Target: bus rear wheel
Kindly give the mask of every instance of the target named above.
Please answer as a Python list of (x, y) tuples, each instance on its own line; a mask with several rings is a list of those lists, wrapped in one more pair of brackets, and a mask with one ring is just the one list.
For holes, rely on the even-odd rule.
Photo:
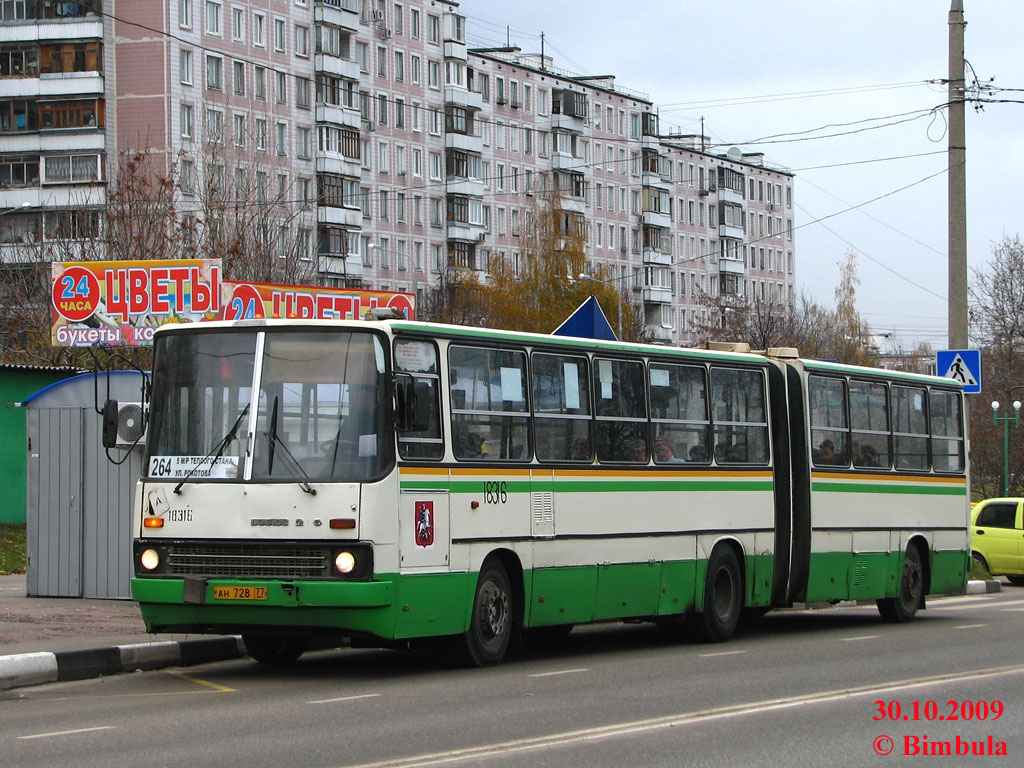
[(459, 640), (465, 661), (472, 666), (482, 667), (496, 665), (502, 661), (508, 648), (513, 628), (512, 608), (513, 604), (510, 583), (504, 566), (498, 560), (487, 560), (481, 569), (475, 593), (469, 628)]
[(295, 637), (242, 633), (242, 639), (249, 656), (260, 663), (273, 666), (286, 666), (292, 664), (299, 658), (309, 645), (309, 639), (304, 637)]
[(880, 614), (885, 621), (893, 623), (902, 623), (912, 620), (922, 602), (924, 594), (924, 573), (920, 553), (917, 547), (911, 543), (907, 549), (905, 554), (898, 593), (896, 597), (877, 600), (876, 603)]
[(731, 638), (737, 627), (743, 610), (743, 579), (738, 559), (732, 547), (722, 544), (714, 549), (708, 563), (705, 577), (704, 600), (704, 610), (687, 624), (692, 626), (692, 631), (696, 639), (705, 642), (721, 642)]

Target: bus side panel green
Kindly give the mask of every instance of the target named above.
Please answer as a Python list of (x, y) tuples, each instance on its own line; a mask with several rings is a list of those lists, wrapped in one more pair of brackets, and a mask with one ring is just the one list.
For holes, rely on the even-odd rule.
[(850, 552), (827, 552), (825, 553), (811, 553), (808, 583), (805, 602), (809, 603), (848, 599), (848, 578), (851, 556)]
[(968, 551), (934, 551), (931, 557), (931, 572), (930, 593), (961, 594), (965, 592), (967, 577), (970, 565), (970, 555)]
[(687, 613), (693, 611), (695, 607), (696, 569), (696, 561), (686, 561), (666, 562), (662, 564), (660, 592), (657, 615), (667, 615)]
[(529, 614), (529, 626), (539, 626), (590, 622), (594, 616), (594, 608), (598, 576), (596, 567), (579, 567), (577, 568), (553, 568), (535, 569), (533, 575), (533, 591)]
[(745, 597), (745, 606), (767, 606), (771, 603), (772, 583), (774, 572), (774, 555), (747, 555), (745, 559), (746, 572), (745, 577), (746, 592)]
[(395, 608), (396, 623), (395, 638), (407, 638), (446, 635), (464, 632), (468, 628), (469, 616), (478, 577), (476, 573), (405, 575), (398, 578), (398, 597)]
[(895, 595), (898, 584), (898, 577), (901, 567), (901, 553), (875, 553), (855, 554), (848, 557), (850, 561), (849, 572), (849, 600), (868, 600)]
[(661, 562), (650, 563), (603, 565), (598, 567), (597, 584), (597, 593), (593, 618), (597, 620), (655, 615), (658, 610), (661, 581)]

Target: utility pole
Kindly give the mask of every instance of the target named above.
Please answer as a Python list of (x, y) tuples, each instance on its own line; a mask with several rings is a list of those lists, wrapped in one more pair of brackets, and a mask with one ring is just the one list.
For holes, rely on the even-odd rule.
[(948, 153), (948, 349), (968, 349), (968, 339), (966, 209), (965, 67), (964, 54), (964, 33), (966, 25), (963, 9), (963, 0), (951, 0), (948, 22), (949, 30), (949, 66), (948, 89), (949, 116)]

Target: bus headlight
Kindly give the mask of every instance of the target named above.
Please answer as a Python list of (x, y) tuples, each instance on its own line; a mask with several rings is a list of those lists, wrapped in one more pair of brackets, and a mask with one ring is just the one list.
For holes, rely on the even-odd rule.
[(142, 568), (148, 571), (153, 571), (159, 567), (161, 558), (159, 552), (154, 549), (150, 548), (142, 551), (139, 557), (139, 561)]
[(352, 573), (356, 567), (356, 559), (354, 554), (348, 551), (340, 551), (335, 556), (334, 563), (337, 570), (341, 573), (346, 575)]

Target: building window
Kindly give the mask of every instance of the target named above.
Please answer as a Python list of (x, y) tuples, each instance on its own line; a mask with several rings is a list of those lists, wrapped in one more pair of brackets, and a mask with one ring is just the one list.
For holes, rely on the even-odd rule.
[(309, 29), (307, 26), (295, 25), (295, 55), (301, 57), (309, 57)]
[(296, 127), (296, 142), (297, 146), (296, 151), (299, 158), (304, 159), (310, 159), (312, 155), (312, 146), (311, 129), (307, 127)]
[(253, 17), (253, 45), (259, 47), (265, 47), (265, 14), (254, 12)]
[[(179, 0), (178, 21), (180, 27), (190, 29), (192, 25), (192, 0)], [(8, 14), (4, 13), (4, 20), (8, 20)]]
[(286, 23), (284, 19), (276, 18), (274, 20), (274, 49), (278, 52), (285, 52), (286, 44)]
[(190, 104), (180, 104), (180, 122), (181, 136), (185, 138), (192, 138), (194, 129), (194, 117), (193, 106)]
[(296, 77), (296, 105), (300, 108), (309, 109), (311, 104), (311, 82), (309, 78), (300, 77)]
[(208, 34), (220, 36), (221, 32), (222, 4), (213, 0), (206, 0), (205, 7), (205, 29)]
[(192, 51), (188, 49), (181, 49), (179, 55), (180, 83), (187, 85), (191, 85), (193, 81)]
[(241, 61), (233, 61), (233, 86), (234, 94), (240, 96), (244, 96), (246, 92), (245, 77), (245, 63)]
[(218, 56), (208, 55), (206, 58), (206, 88), (212, 90), (223, 90), (223, 60)]

